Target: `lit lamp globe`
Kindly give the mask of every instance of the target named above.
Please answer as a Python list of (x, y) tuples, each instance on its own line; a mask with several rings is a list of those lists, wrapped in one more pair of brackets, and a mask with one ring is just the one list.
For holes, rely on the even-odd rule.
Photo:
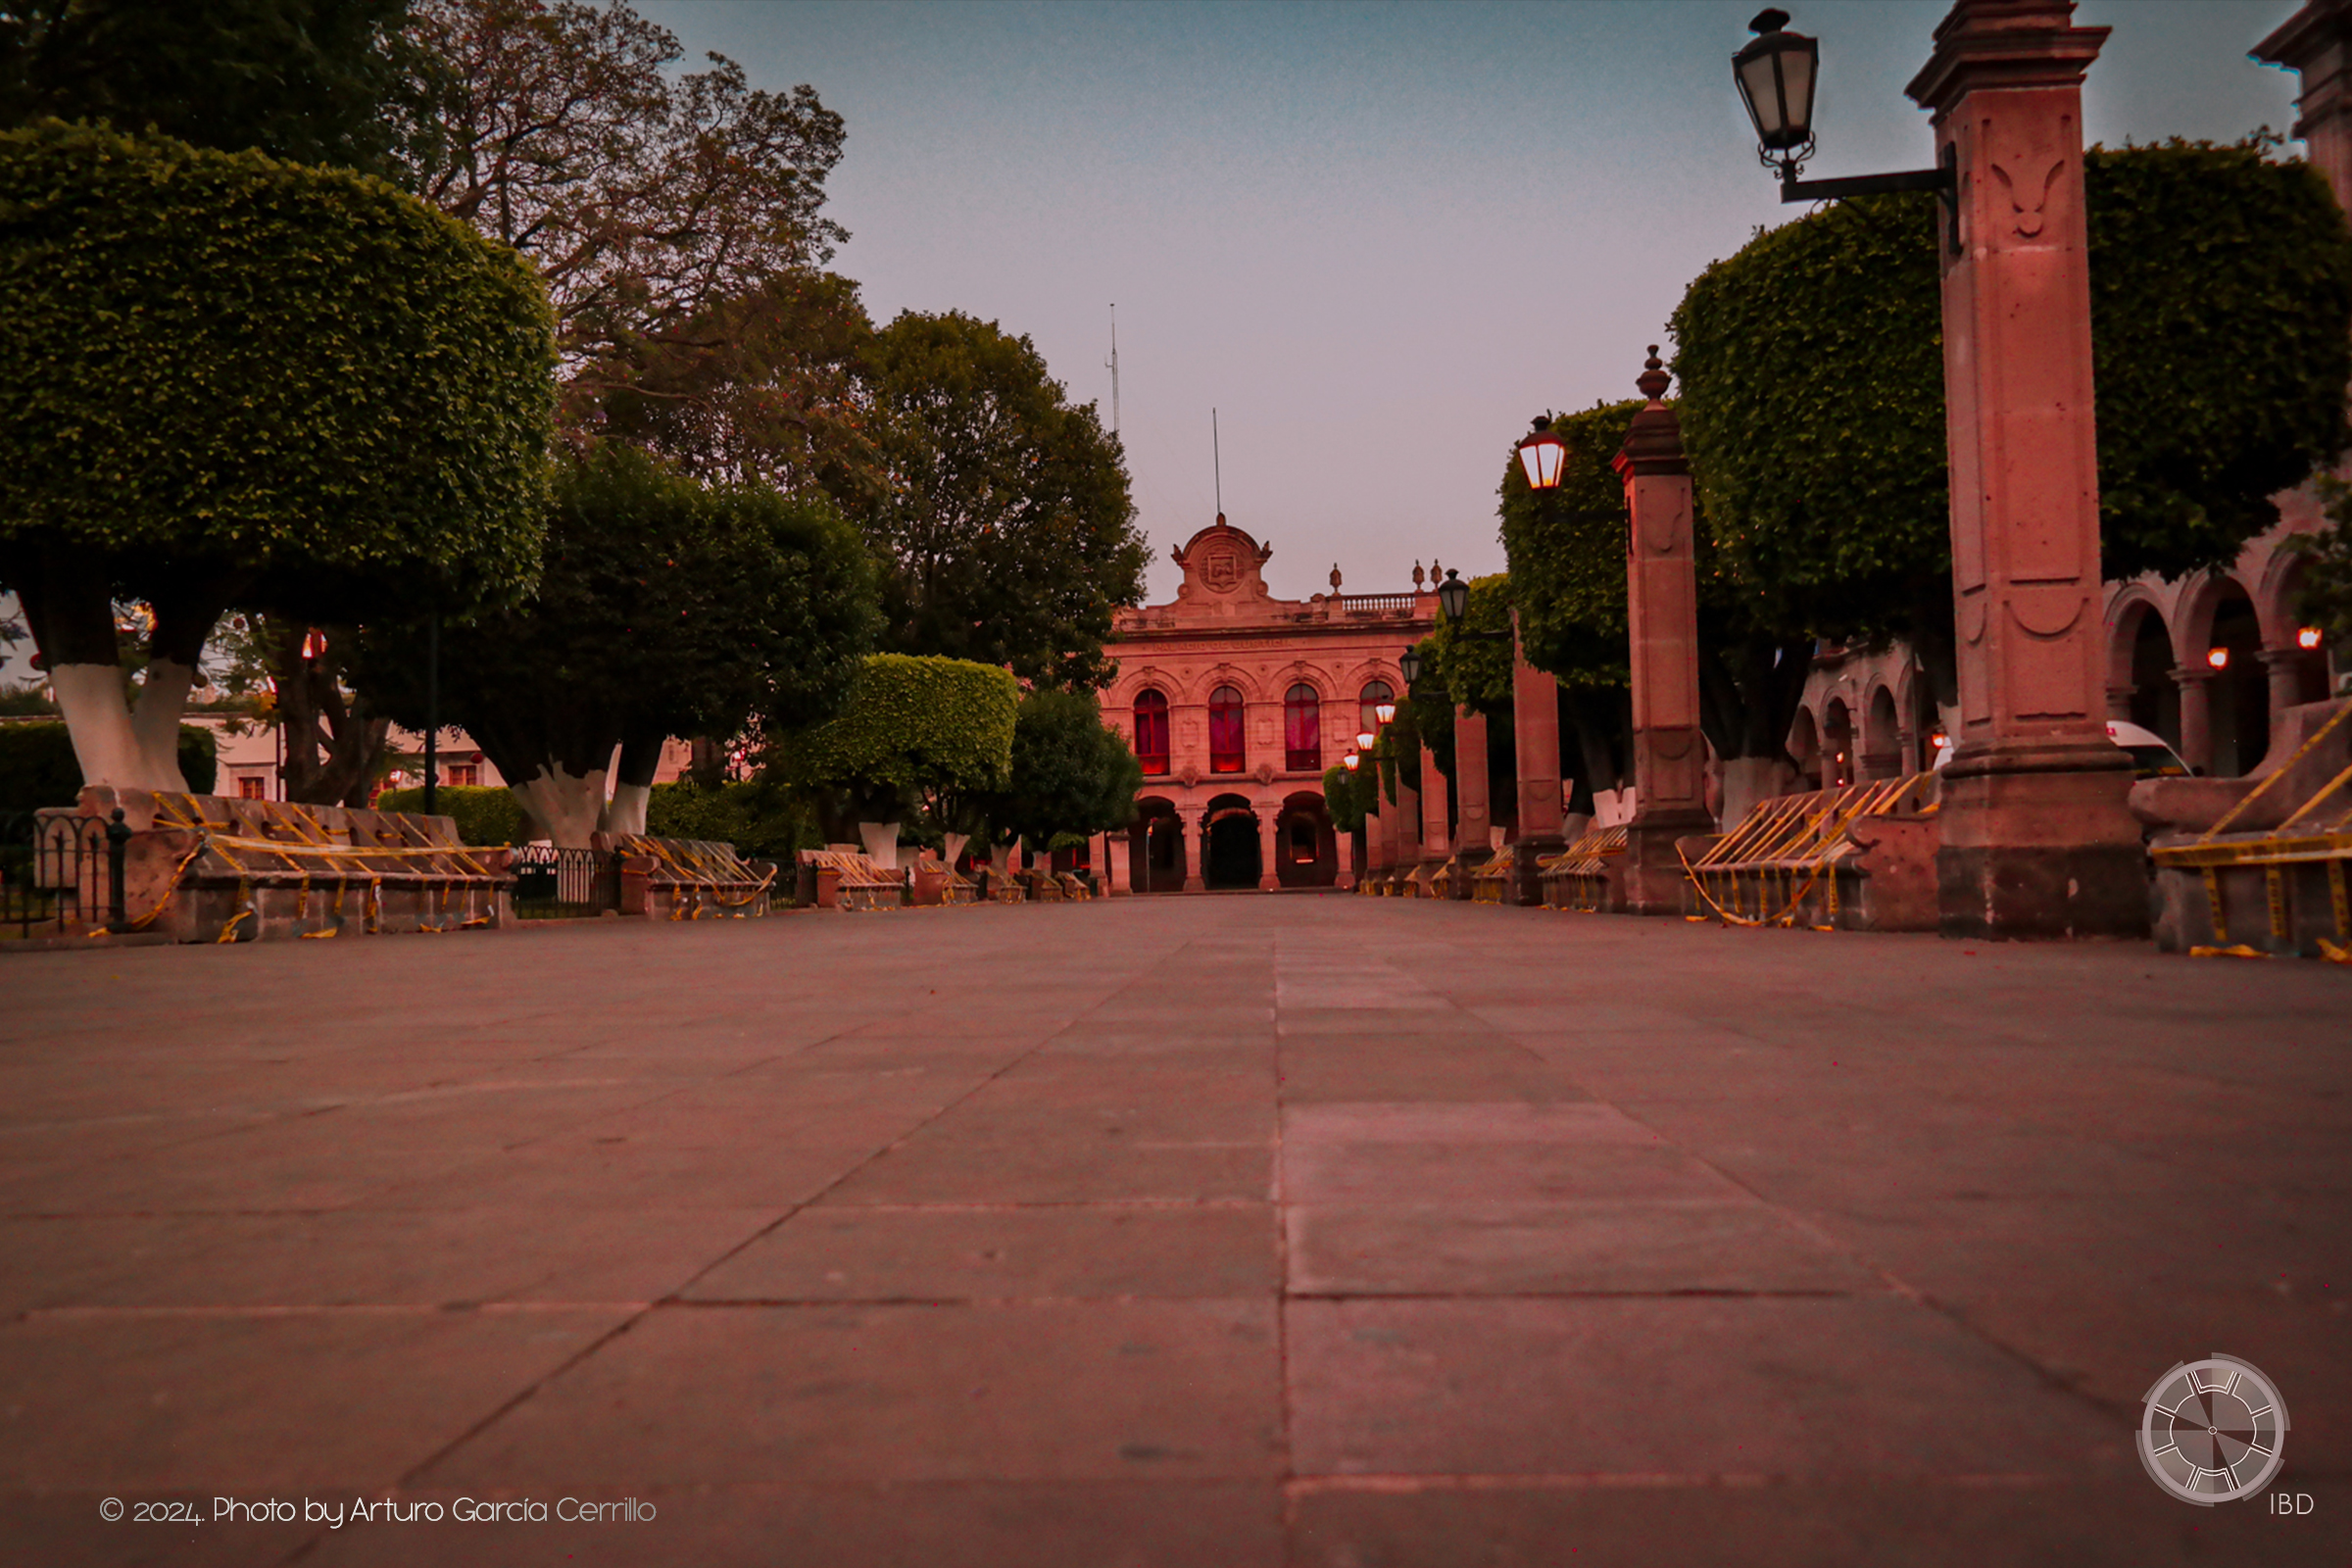
[(1423, 659), (1416, 646), (1409, 646), (1399, 655), (1399, 668), (1408, 687), (1417, 683), (1423, 664)]
[(1550, 430), (1550, 415), (1534, 418), (1531, 433), (1517, 444), (1517, 451), (1529, 487), (1540, 491), (1556, 489), (1561, 481), (1567, 448), (1565, 442)]
[(1449, 620), (1460, 620), (1466, 613), (1469, 586), (1460, 579), (1456, 568), (1447, 568), (1446, 578), (1437, 591), (1443, 615)]
[(1368, 730), (1357, 733), (1355, 739), (1358, 750), (1362, 752), (1369, 752), (1378, 738), (1374, 732)]
[(1361, 759), (1358, 755), (1351, 753), (1343, 758), (1343, 764), (1348, 771), (1354, 772), (1360, 767)]
[(1811, 123), (1818, 64), (1818, 42), (1814, 38), (1786, 30), (1789, 15), (1776, 8), (1761, 11), (1748, 24), (1756, 36), (1733, 58), (1736, 84), (1757, 134), (1759, 157), (1767, 168), (1779, 167), (1785, 178), (1792, 178), (1813, 150)]
[(1392, 701), (1376, 704), (1375, 712), (1378, 723), (1385, 726), (1394, 720), (1397, 706)]

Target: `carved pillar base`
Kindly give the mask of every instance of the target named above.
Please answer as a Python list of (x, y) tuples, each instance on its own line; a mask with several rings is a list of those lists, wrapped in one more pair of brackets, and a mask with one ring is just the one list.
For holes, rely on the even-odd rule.
[(2125, 806), (2134, 776), (2128, 759), (2113, 747), (1964, 751), (1944, 770), (1938, 818), (1942, 837), (1937, 857), (1939, 929), (1945, 937), (1969, 939), (2144, 937), (2150, 929), (2150, 885), (2140, 826)]
[(1541, 881), (1542, 859), (1561, 854), (1567, 842), (1556, 834), (1518, 839), (1514, 843), (1514, 855), (1505, 902), (1521, 906), (1541, 906), (1544, 901)]
[(1492, 858), (1493, 850), (1483, 845), (1472, 847), (1466, 845), (1456, 851), (1447, 863), (1450, 867), (1448, 882), (1449, 898), (1454, 901), (1471, 901), (1474, 892), (1473, 879), (1474, 873)]
[(1618, 882), (1623, 902), (1623, 912), (1641, 915), (1682, 915), (1686, 875), (1676, 841), (1688, 836), (1712, 834), (1715, 829), (1712, 814), (1698, 808), (1640, 815), (1628, 826), (1628, 847), (1619, 866)]

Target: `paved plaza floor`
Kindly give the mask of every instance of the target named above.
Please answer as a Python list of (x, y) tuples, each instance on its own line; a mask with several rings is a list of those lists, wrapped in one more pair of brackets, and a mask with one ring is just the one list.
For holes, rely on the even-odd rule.
[[(2140, 945), (2011, 947), (1309, 896), (1228, 896), (656, 926), (606, 921), (495, 934), (0, 956), (0, 1560), (10, 1564), (751, 1564), (817, 1568), (1364, 1568), (1588, 1564), (2178, 1564), (2352, 1562), (2352, 972), (2327, 965), (2167, 958)], [(2218, 1351), (2251, 1360), (2281, 1391), (2293, 1422), (2278, 1487), (2310, 1511), (2281, 1517), (2269, 1497), (2199, 1509), (2160, 1493), (2133, 1450), (2141, 1399), (2162, 1372)]]

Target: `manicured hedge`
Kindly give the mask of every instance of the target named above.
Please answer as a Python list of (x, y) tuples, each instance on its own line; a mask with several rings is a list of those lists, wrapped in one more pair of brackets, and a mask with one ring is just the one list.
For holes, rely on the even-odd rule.
[(756, 780), (724, 783), (713, 789), (702, 788), (689, 778), (652, 787), (647, 809), (648, 830), (653, 836), (729, 843), (745, 856), (789, 864), (798, 849), (817, 847), (823, 842), (808, 807), (775, 784)]
[(18, 540), (104, 552), (130, 568), (185, 557), (263, 573), (262, 598), (339, 596), (343, 611), (429, 594), (520, 593), (535, 575), (554, 398), (552, 323), (542, 285), (517, 256), (381, 179), (54, 122), (0, 134), (0, 548)]
[[(66, 725), (61, 721), (0, 723), (0, 814), (74, 805), (81, 787), (81, 775)], [(217, 779), (217, 739), (208, 727), (182, 725), (176, 759), (193, 793), (211, 794)]]
[(791, 783), (850, 790), (866, 797), (866, 808), (875, 808), (886, 795), (906, 802), (925, 790), (995, 791), (1007, 785), (1020, 692), (1011, 673), (1000, 667), (952, 659), (885, 654), (866, 658), (840, 716), (790, 736), (778, 744), (780, 770)]
[[(510, 790), (502, 787), (442, 785), (436, 790), (435, 812), (455, 820), (462, 843), (487, 847), (518, 844), (527, 841), (528, 827), (521, 807)], [(375, 809), (398, 812), (423, 812), (423, 790), (420, 786), (382, 792), (376, 799)]]

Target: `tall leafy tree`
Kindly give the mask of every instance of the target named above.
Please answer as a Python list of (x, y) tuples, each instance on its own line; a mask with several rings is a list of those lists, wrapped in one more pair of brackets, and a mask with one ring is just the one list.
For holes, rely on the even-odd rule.
[(754, 87), (738, 64), (714, 53), (703, 71), (675, 72), (683, 52), (674, 36), (619, 0), (600, 7), (575, 0), (415, 0), (408, 38), (432, 63), (429, 101), (403, 132), (412, 182), (427, 201), (528, 256), (548, 284), (564, 360), (567, 426), (590, 427), (606, 391), (641, 373), (649, 344), (694, 343), (727, 308), (755, 305), (777, 279), (823, 265), (846, 232), (821, 215), (825, 180), (841, 154), (843, 123), (807, 84), (781, 93)]
[[(706, 486), (617, 443), (561, 464), (548, 519), (545, 566), (536, 596), (525, 605), (451, 624), (441, 633), (442, 720), (466, 727), (554, 843), (581, 847), (595, 830), (640, 832), (656, 765), (665, 739), (813, 722), (831, 714), (849, 689), (874, 626), (871, 565), (854, 532), (821, 498), (797, 500), (751, 486)], [(422, 652), (413, 629), (370, 632), (359, 684), (405, 724), (423, 723)]]
[[(1711, 539), (1748, 613), (1778, 633), (1855, 641), (1902, 634), (1917, 647), (1943, 702), (1955, 701), (1936, 224), (1931, 197), (1859, 198), (1762, 235), (1695, 279), (1675, 316), (1683, 424)], [(2339, 453), (2346, 441), (2343, 389), (2352, 370), (2352, 237), (2323, 176), (2304, 164), (2268, 161), (2262, 144), (2175, 143), (2088, 153), (2085, 172), (2104, 574), (2176, 574), (2225, 562), (2278, 517), (2271, 498)]]
[(962, 314), (905, 314), (874, 335), (866, 374), (886, 485), (878, 495), (848, 500), (884, 566), (885, 647), (1002, 664), (1035, 684), (1098, 690), (1116, 668), (1102, 650), (1115, 607), (1139, 602), (1147, 558), (1117, 439), (1103, 430), (1093, 404), (1071, 405), (1031, 341)]
[(124, 132), (152, 131), (196, 145), (262, 152), (293, 162), (393, 173), (403, 155), (400, 126), (414, 117), (419, 87), (433, 68), (407, 37), (410, 0), (208, 0), (184, 5), (146, 0), (0, 0), (0, 125), (23, 125), (43, 118), (109, 122)]
[(1008, 789), (984, 807), (992, 826), (1000, 833), (1020, 835), (1041, 849), (1059, 834), (1089, 835), (1125, 827), (1134, 816), (1134, 801), (1143, 779), (1141, 764), (1120, 735), (1103, 724), (1094, 694), (1046, 688), (1024, 695), (1015, 720)]
[[(544, 294), (514, 256), (377, 179), (55, 122), (0, 135), (0, 585), (20, 593), (89, 783), (183, 788), (171, 744), (195, 669), (220, 615), (232, 605), (313, 620), (416, 614), (517, 596), (535, 577), (552, 395), (552, 349)], [(148, 662), (135, 712), (125, 707), (112, 603), (128, 598), (152, 609)]]

